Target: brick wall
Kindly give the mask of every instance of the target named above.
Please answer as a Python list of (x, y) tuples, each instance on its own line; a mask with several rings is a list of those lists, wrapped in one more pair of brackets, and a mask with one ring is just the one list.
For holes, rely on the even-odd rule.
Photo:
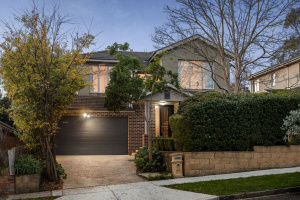
[[(129, 155), (133, 153), (138, 149), (143, 146), (143, 138), (145, 126), (144, 117), (144, 109), (140, 109), (139, 105), (134, 105), (134, 111), (117, 113), (106, 111), (99, 112), (95, 111), (88, 112), (91, 116), (112, 117), (127, 117), (128, 119), (128, 153)], [(151, 111), (151, 133), (154, 137), (155, 133), (155, 111), (154, 106), (153, 104)], [(81, 111), (77, 111), (71, 110), (73, 111), (69, 111), (63, 116), (82, 116), (83, 112)], [(144, 108), (144, 105), (141, 106)], [(144, 142), (147, 144), (147, 141)]]
[[(300, 166), (300, 145), (293, 145), (289, 147), (285, 146), (273, 146), (269, 147), (259, 146), (255, 146), (253, 151), (245, 152), (247, 151), (236, 152), (238, 151), (216, 152), (183, 152), (184, 166), (184, 176), (198, 176), (216, 174), (220, 174), (249, 171), (266, 169), (277, 168), (282, 168), (295, 167)], [(170, 152), (164, 152), (164, 157), (169, 156)], [(168, 163), (171, 159), (165, 158)], [(170, 162), (166, 165), (170, 167)], [(170, 168), (167, 169), (170, 171)]]
[(6, 197), (4, 196), (15, 194), (15, 177), (10, 175), (8, 171), (5, 171), (3, 175), (1, 176), (0, 177), (0, 200), (1, 198), (2, 197)]

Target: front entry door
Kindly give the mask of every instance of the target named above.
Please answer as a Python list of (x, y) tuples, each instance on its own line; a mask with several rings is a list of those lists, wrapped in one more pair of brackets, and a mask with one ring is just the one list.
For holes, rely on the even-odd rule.
[(169, 106), (170, 105), (166, 106), (161, 106), (160, 109), (160, 126), (161, 124), (160, 131), (161, 135), (165, 138), (171, 137), (171, 130), (169, 124), (169, 117), (174, 114), (174, 107), (173, 105)]

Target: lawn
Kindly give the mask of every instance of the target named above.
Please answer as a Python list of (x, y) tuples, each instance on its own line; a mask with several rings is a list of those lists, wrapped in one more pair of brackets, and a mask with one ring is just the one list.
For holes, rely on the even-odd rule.
[(191, 183), (177, 184), (165, 186), (171, 188), (175, 189), (195, 192), (216, 195), (225, 195), (242, 193), (249, 192), (268, 190), (291, 187), (300, 186), (300, 172), (295, 172), (297, 173), (292, 173), (272, 175), (258, 176), (254, 177), (231, 179), (199, 182)]

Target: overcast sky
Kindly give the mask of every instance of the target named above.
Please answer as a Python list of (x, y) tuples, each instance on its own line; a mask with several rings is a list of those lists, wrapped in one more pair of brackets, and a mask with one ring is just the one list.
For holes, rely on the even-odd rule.
[[(73, 18), (75, 21), (80, 22), (80, 29), (84, 31), (87, 30), (84, 25), (84, 23), (88, 26), (92, 23), (94, 28), (92, 29), (93, 33), (101, 33), (97, 36), (96, 45), (89, 50), (104, 50), (109, 45), (113, 44), (114, 42), (121, 43), (128, 42), (134, 51), (153, 51), (154, 49), (150, 36), (154, 31), (154, 27), (163, 24), (166, 20), (166, 15), (163, 10), (164, 5), (176, 5), (175, 0), (60, 0), (59, 3), (63, 15), (67, 15)], [(29, 8), (32, 4), (32, 0), (0, 0), (0, 20), (12, 20), (12, 13), (20, 12), (24, 9)], [(46, 1), (46, 8), (50, 10), (54, 1), (52, 0), (35, 0), (41, 5)], [(0, 29), (0, 33), (3, 34), (3, 28), (1, 24)], [(4, 41), (1, 37), (0, 42)]]

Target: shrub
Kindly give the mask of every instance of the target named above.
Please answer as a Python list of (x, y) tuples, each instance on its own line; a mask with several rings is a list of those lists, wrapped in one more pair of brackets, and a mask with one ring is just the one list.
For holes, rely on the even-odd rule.
[[(62, 165), (57, 162), (56, 163), (56, 168), (58, 179), (58, 180), (67, 179), (67, 174), (63, 168)], [(46, 178), (47, 176), (46, 165), (46, 161), (43, 161), (42, 164), (42, 177)]]
[(173, 179), (174, 177), (172, 173), (167, 173), (169, 174), (162, 174), (154, 176), (153, 177), (150, 173), (147, 178), (149, 181), (157, 180), (168, 179)]
[(267, 146), (284, 144), (283, 138), (286, 134), (281, 128), (285, 116), (292, 110), (296, 109), (300, 99), (300, 92), (284, 92), (276, 94), (263, 93), (259, 94), (237, 94), (209, 93), (191, 96), (181, 103), (177, 113), (180, 115), (173, 115), (170, 119), (170, 125), (173, 132), (173, 137), (177, 150), (190, 151), (245, 151), (252, 150), (254, 145), (262, 145)]
[(135, 155), (135, 159), (134, 161), (138, 171), (143, 172), (160, 172), (165, 171), (165, 165), (163, 162), (163, 158), (161, 152), (159, 151), (154, 147), (152, 149), (152, 161), (149, 165), (149, 160), (148, 147), (146, 146), (144, 147), (139, 149), (137, 153)]
[(16, 160), (15, 163), (14, 167), (15, 169), (15, 174), (18, 175), (24, 175), (39, 174), (41, 171), (41, 166), (40, 162), (31, 155), (23, 154), (25, 155), (19, 155)]
[(297, 110), (290, 111), (289, 115), (284, 119), (284, 123), (283, 124), (282, 129), (286, 131), (286, 137), (284, 138), (287, 142), (288, 138), (289, 138), (289, 140), (288, 142), (291, 144), (300, 144), (300, 136), (299, 138), (300, 130), (300, 111), (299, 109)]
[(172, 138), (168, 138), (158, 137), (157, 138), (153, 138), (152, 142), (154, 147), (158, 148), (157, 149), (157, 150), (162, 151), (175, 151), (174, 140)]

